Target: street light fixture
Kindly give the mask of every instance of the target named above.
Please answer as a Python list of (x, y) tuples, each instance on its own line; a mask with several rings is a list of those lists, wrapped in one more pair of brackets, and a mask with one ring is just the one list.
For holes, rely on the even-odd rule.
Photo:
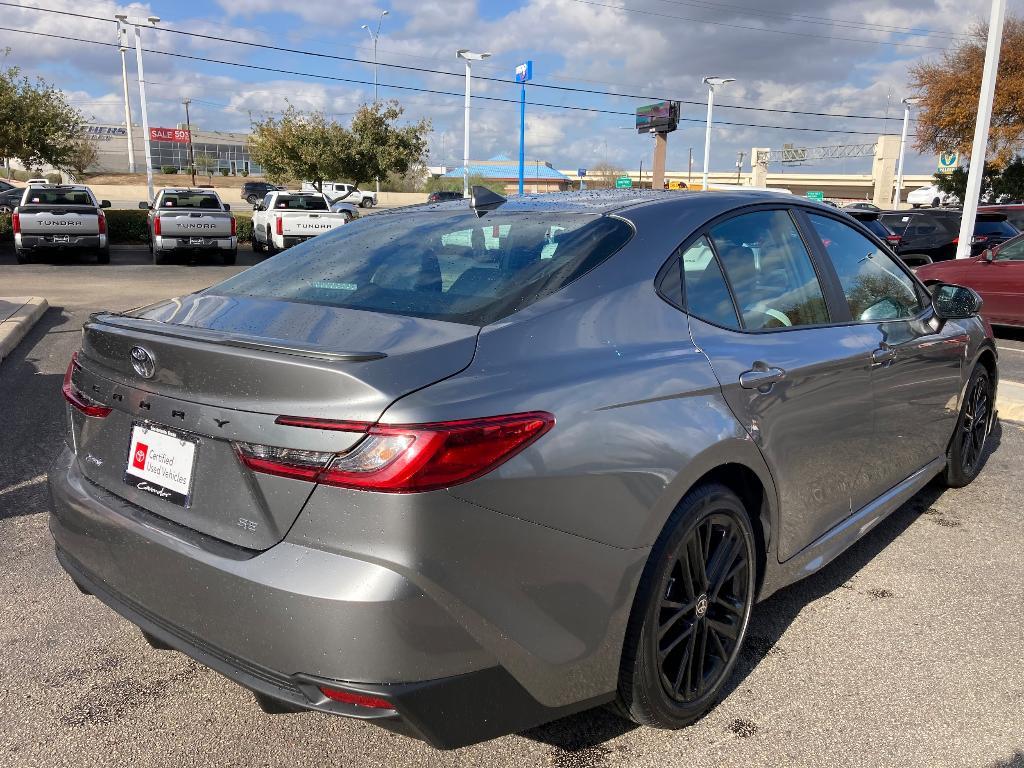
[[(364, 29), (371, 38), (373, 42), (374, 85), (374, 105), (378, 105), (378, 72), (377, 49), (383, 18), (389, 14), (389, 10), (382, 10), (379, 17), (376, 32), (371, 31), (369, 25), (364, 24), (360, 27)], [(379, 176), (375, 180), (377, 195), (379, 199), (380, 191)]]
[(133, 26), (137, 65), (137, 73), (140, 95), (143, 134), (147, 174), (148, 195), (151, 202), (154, 196), (153, 171), (147, 108), (140, 27), (145, 24), (154, 26), (161, 21), (160, 17), (153, 15), (147, 17), (145, 21), (138, 19), (131, 19), (125, 14), (118, 14), (114, 17), (121, 23)]
[(126, 23), (127, 16), (123, 14), (115, 15), (117, 30), (117, 38), (119, 51), (121, 59), (123, 92), (126, 128), (129, 173), (134, 174), (136, 170), (129, 92), (127, 75), (126, 56), (128, 45)]
[(464, 114), (465, 118), (464, 139), (463, 192), (465, 198), (469, 198), (470, 194), (469, 187), (469, 152), (471, 85), (471, 62), (484, 60), (492, 55), (488, 52), (474, 52), (467, 49), (458, 49), (457, 56), (465, 61), (465, 91)]
[(701, 80), (708, 88), (706, 130), (704, 153), (703, 176), (702, 185), (705, 192), (708, 188), (709, 164), (713, 106), (715, 87), (736, 81), (734, 78), (715, 76), (706, 76)]
[(904, 106), (904, 114), (898, 162), (896, 186), (893, 198), (893, 207), (898, 208), (901, 202), (904, 171), (905, 147), (907, 138), (911, 107), (916, 104), (920, 103), (921, 99), (916, 97), (908, 97), (901, 100)]

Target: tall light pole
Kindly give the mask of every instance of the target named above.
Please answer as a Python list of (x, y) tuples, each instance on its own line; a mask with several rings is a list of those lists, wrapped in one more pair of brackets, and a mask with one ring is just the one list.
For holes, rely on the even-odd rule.
[[(368, 32), (373, 42), (374, 83), (374, 105), (378, 105), (378, 74), (377, 47), (383, 18), (390, 13), (386, 10), (382, 10), (379, 17), (376, 32), (371, 31), (369, 26), (364, 24), (360, 27)], [(379, 177), (375, 177), (376, 192), (379, 199), (380, 189)]]
[(120, 15), (116, 16), (118, 45), (121, 59), (122, 70), (123, 92), (127, 140), (129, 173), (134, 174), (136, 171), (132, 125), (126, 64), (127, 38), (127, 32), (122, 21), (127, 17)]
[(1006, 0), (993, 0), (989, 25), (986, 53), (980, 90), (975, 131), (970, 159), (966, 197), (963, 201), (963, 211), (956, 255), (958, 259), (971, 257), (971, 248), (984, 168), (998, 66), (1006, 8)]
[(119, 14), (115, 17), (120, 21), (133, 26), (137, 65), (137, 72), (140, 96), (145, 157), (146, 161), (148, 195), (151, 202), (154, 197), (153, 172), (147, 107), (140, 27), (144, 23), (154, 26), (161, 21), (158, 16), (149, 16), (144, 22), (138, 19), (129, 21), (127, 15)]
[(731, 78), (715, 76), (706, 76), (701, 80), (708, 88), (706, 130), (704, 153), (702, 186), (704, 191), (708, 190), (709, 163), (714, 95), (716, 87), (735, 81), (735, 79)]
[(901, 100), (904, 106), (904, 117), (901, 136), (900, 149), (898, 161), (896, 185), (893, 200), (893, 207), (898, 208), (900, 204), (902, 191), (904, 172), (905, 151), (911, 107), (919, 103), (920, 99), (915, 97), (908, 97)]
[(458, 49), (457, 56), (465, 61), (465, 91), (464, 114), (465, 123), (464, 136), (463, 193), (465, 198), (470, 197), (469, 184), (470, 111), (471, 97), (471, 62), (483, 60), (491, 56), (490, 52), (473, 52), (467, 49)]

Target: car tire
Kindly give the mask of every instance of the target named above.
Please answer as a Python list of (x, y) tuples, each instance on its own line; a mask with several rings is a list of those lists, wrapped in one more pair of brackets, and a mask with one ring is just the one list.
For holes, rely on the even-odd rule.
[(943, 475), (945, 485), (952, 488), (959, 488), (970, 484), (978, 475), (984, 463), (987, 440), (993, 421), (993, 383), (990, 375), (984, 366), (977, 364), (965, 390), (965, 396), (956, 424), (956, 428), (947, 450), (947, 463)]
[(266, 250), (268, 254), (272, 256), (279, 252), (274, 243), (269, 227), (266, 230)]
[(252, 235), (251, 242), (251, 246), (254, 253), (262, 253), (264, 250), (264, 246), (258, 239), (256, 234), (256, 230), (254, 230)]
[(342, 211), (344, 221), (346, 224), (351, 223), (354, 219), (352, 213), (348, 211)]
[(250, 195), (246, 198), (246, 202), (251, 205), (257, 204), (261, 198), (256, 195)]
[(235, 266), (237, 259), (237, 249), (234, 249), (222, 254), (222, 262), (224, 266)]
[(31, 258), (29, 254), (25, 251), (21, 249), (16, 249), (15, 254), (16, 260), (18, 264), (27, 264), (31, 262)]
[(941, 203), (940, 198), (938, 197), (933, 198), (933, 199), (931, 203), (931, 207), (939, 207)]
[(164, 255), (159, 251), (154, 248), (151, 248), (152, 256), (152, 263), (155, 265), (162, 265), (166, 263), (166, 259)]
[(692, 723), (713, 708), (732, 674), (741, 652), (754, 599), (757, 562), (754, 535), (748, 513), (735, 493), (721, 484), (706, 484), (691, 491), (676, 508), (654, 546), (640, 580), (627, 629), (620, 669), (618, 696), (613, 708), (621, 715), (639, 724), (676, 730)]
[(99, 265), (108, 265), (110, 262), (110, 253), (109, 248), (105, 248), (98, 251), (96, 255), (96, 263)]
[(0, 215), (5, 215), (13, 213), (13, 208), (9, 206), (5, 205), (0, 205)]
[(364, 208), (368, 208), (372, 207), (373, 203), (370, 198), (364, 198), (359, 202), (359, 207)]

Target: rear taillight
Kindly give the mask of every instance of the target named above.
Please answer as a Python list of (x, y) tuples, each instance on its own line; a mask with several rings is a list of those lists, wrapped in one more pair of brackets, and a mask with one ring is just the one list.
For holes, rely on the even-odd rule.
[(231, 220), (230, 232), (231, 236), (236, 236), (237, 232), (237, 221), (232, 215)]
[(893, 235), (889, 235), (885, 238), (888, 243), (894, 246), (899, 246), (902, 242), (902, 236), (894, 234)]
[(98, 226), (98, 234), (103, 235), (107, 233), (107, 223), (105, 215), (101, 211), (98, 215), (97, 228)]
[(543, 411), (494, 417), (414, 425), (378, 425), (281, 416), (276, 423), (299, 427), (364, 433), (364, 437), (351, 449), (341, 454), (285, 448), (237, 442), (236, 449), (242, 462), (254, 471), (335, 486), (391, 493), (418, 492), (448, 487), (469, 481), (489, 472), (525, 448), (554, 425), (554, 416)]
[(320, 685), (319, 690), (329, 699), (339, 702), (372, 709), (395, 710), (394, 704), (384, 699), (364, 694), (360, 694), (341, 690)]
[(155, 237), (161, 235), (161, 221), (159, 217), (155, 217), (153, 223), (153, 233)]
[(283, 235), (283, 218), (279, 216), (280, 217), (276, 217), (276, 235)]
[(72, 381), (72, 377), (75, 370), (82, 370), (78, 360), (78, 352), (74, 352), (72, 356), (63, 380), (62, 391), (64, 397), (70, 405), (90, 417), (103, 418), (109, 415), (112, 409), (101, 405), (93, 401), (76, 388)]
[(20, 216), (19, 212), (15, 211), (12, 215), (12, 228), (13, 234), (19, 234), (21, 230), (20, 225)]
[(972, 237), (971, 244), (974, 245), (982, 244), (986, 243), (989, 239), (989, 237), (985, 235), (976, 235)]

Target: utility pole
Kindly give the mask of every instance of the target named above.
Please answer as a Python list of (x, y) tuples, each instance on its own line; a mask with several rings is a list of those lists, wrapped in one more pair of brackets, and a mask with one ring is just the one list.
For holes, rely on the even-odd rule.
[(709, 183), (708, 179), (709, 175), (709, 163), (713, 109), (714, 95), (716, 86), (724, 85), (731, 82), (734, 82), (734, 78), (711, 76), (706, 76), (701, 80), (708, 88), (705, 146), (704, 147), (704, 155), (702, 189), (707, 192)]
[(518, 65), (515, 70), (515, 80), (521, 84), (520, 105), (520, 124), (518, 170), (518, 195), (524, 195), (525, 138), (526, 83), (532, 79), (532, 60), (528, 60), (522, 64)]
[(469, 181), (469, 164), (471, 93), (471, 61), (478, 61), (491, 57), (489, 52), (476, 53), (466, 49), (458, 49), (457, 56), (465, 61), (465, 87), (464, 118), (465, 122), (464, 133), (464, 141), (463, 190), (464, 198), (470, 198)]
[[(377, 47), (383, 18), (390, 13), (386, 10), (382, 10), (379, 17), (376, 32), (371, 32), (369, 26), (365, 24), (360, 26), (370, 35), (373, 42), (374, 85), (374, 106), (378, 105), (378, 74)], [(376, 187), (376, 192), (379, 199), (380, 189), (379, 176), (375, 178)]]
[(688, 174), (687, 178), (688, 184), (692, 181), (693, 161), (693, 148), (689, 146), (688, 155)]
[(956, 259), (969, 258), (982, 182), (998, 67), (1007, 0), (992, 0), (986, 52), (979, 98), (975, 131), (970, 159), (966, 197), (963, 201), (963, 211), (956, 255)]
[(901, 202), (904, 171), (905, 148), (907, 137), (911, 106), (918, 103), (921, 99), (908, 97), (901, 100), (904, 106), (904, 117), (901, 136), (899, 156), (898, 160), (896, 184), (892, 203), (894, 208), (898, 208)]
[(737, 184), (740, 184), (741, 178), (742, 165), (745, 154), (743, 151), (737, 152), (736, 170), (737, 168), (737, 176), (736, 178)]
[(127, 40), (127, 32), (122, 23), (122, 19), (118, 18), (116, 22), (119, 51), (121, 60), (123, 90), (128, 156), (129, 173), (134, 174), (136, 170), (132, 125), (126, 64)]
[(192, 132), (189, 114), (189, 106), (191, 102), (191, 98), (185, 97), (182, 102), (185, 108), (186, 120), (186, 126), (189, 137), (188, 148), (189, 146), (189, 158), (192, 182), (192, 186), (196, 187), (196, 170), (194, 158), (194, 152), (192, 138)]

